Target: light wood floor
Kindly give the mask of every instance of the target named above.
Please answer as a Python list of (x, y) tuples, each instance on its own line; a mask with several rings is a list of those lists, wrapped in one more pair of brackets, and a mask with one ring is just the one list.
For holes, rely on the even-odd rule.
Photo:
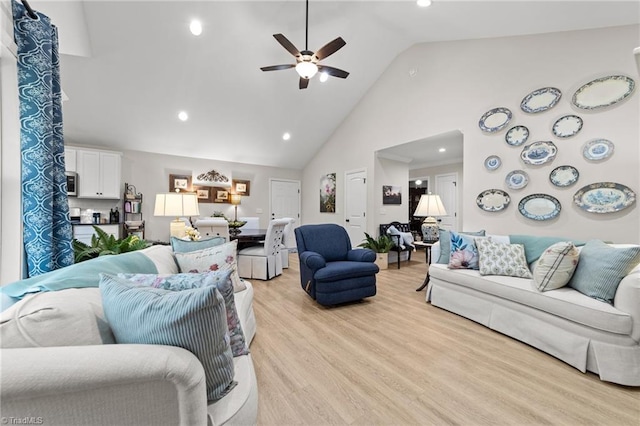
[(259, 386), (259, 405), (258, 424), (263, 425), (435, 425), (445, 424), (468, 425), (640, 425), (640, 390), (601, 382), (593, 373), (584, 374), (545, 353), (425, 302), (425, 292), (415, 292), (426, 272), (423, 252), (417, 252), (410, 263), (403, 262), (400, 271), (393, 267), (378, 274), (377, 283), (378, 294), (362, 302), (331, 308), (317, 305), (300, 287), (297, 254), (290, 254), (291, 267), (281, 276), (269, 281), (252, 280), (255, 290), (254, 306), (258, 329), (251, 347)]

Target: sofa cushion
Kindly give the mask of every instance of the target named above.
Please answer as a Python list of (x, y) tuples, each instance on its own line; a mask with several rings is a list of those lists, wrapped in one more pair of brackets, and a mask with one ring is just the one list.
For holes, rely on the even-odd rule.
[(165, 290), (151, 287), (141, 287), (117, 276), (101, 274), (100, 289), (102, 294), (104, 311), (118, 343), (154, 344), (176, 346), (189, 350), (197, 357), (204, 367), (208, 400), (213, 401), (220, 399), (236, 385), (233, 381), (234, 373), (232, 350), (229, 345), (229, 337), (224, 304), (224, 299), (216, 287), (208, 286), (180, 291)]
[(116, 343), (103, 313), (100, 292), (97, 287), (83, 289), (68, 289), (52, 292), (43, 292), (28, 296), (0, 314), (0, 346), (5, 348), (94, 345)]
[(454, 269), (479, 269), (479, 258), (475, 240), (473, 236), (466, 235), (452, 231), (450, 231), (450, 259), (448, 265), (449, 268)]
[(430, 266), (430, 274), (433, 279), (441, 280), (493, 295), (532, 307), (571, 321), (603, 331), (625, 335), (629, 335), (632, 330), (632, 316), (612, 306), (584, 295), (568, 287), (542, 293), (535, 289), (531, 279), (515, 279), (511, 277), (497, 276), (480, 276), (478, 271), (468, 270), (450, 270), (444, 265), (434, 265)]
[[(547, 248), (556, 243), (570, 240), (566, 238), (556, 237), (546, 237), (534, 235), (517, 235), (513, 234), (509, 236), (511, 243), (524, 244), (527, 261), (530, 264), (537, 260)], [(576, 240), (577, 241), (571, 241), (577, 246), (581, 246), (585, 244), (585, 242)]]
[(318, 282), (331, 281), (336, 281), (360, 277), (373, 276), (380, 270), (375, 263), (369, 262), (333, 261), (335, 262), (327, 262), (325, 267), (321, 268), (315, 273), (314, 277)]
[[(448, 264), (450, 260), (450, 231), (442, 229), (439, 229), (439, 238), (440, 254), (438, 258), (436, 259), (436, 263), (443, 264)], [(467, 235), (480, 236), (485, 236), (485, 230), (481, 230), (476, 232), (470, 231), (465, 231), (459, 232)]]
[(520, 244), (507, 244), (494, 242), (489, 238), (476, 238), (476, 244), (479, 256), (479, 269), (480, 275), (499, 275), (523, 278), (531, 278), (532, 276), (525, 258), (524, 246)]
[(569, 283), (571, 287), (588, 296), (612, 304), (619, 283), (640, 261), (640, 246), (622, 247), (613, 247), (599, 240), (589, 240), (581, 250), (578, 264), (575, 272)]
[(217, 246), (225, 243), (226, 239), (223, 237), (216, 237), (197, 241), (183, 240), (177, 237), (171, 236), (170, 240), (171, 246), (174, 252), (179, 253), (183, 253), (195, 251)]
[(241, 291), (246, 288), (243, 282), (240, 278), (237, 272), (237, 241), (234, 241), (199, 250), (187, 252), (179, 252), (175, 253), (175, 257), (181, 272), (188, 272), (192, 273), (199, 272), (204, 272), (220, 270), (228, 270), (232, 271), (231, 277), (234, 287), (234, 291)]
[(238, 316), (234, 295), (233, 285), (230, 278), (231, 271), (213, 271), (206, 273), (182, 273), (171, 275), (137, 274), (118, 274), (118, 277), (126, 279), (138, 285), (151, 287), (174, 291), (178, 291), (206, 286), (215, 286), (221, 293), (225, 301), (227, 323), (230, 335), (230, 343), (234, 357), (244, 355), (249, 353), (246, 345), (245, 338)]
[(558, 242), (547, 248), (539, 258), (534, 268), (533, 275), (535, 287), (540, 291), (545, 291), (557, 289), (566, 285), (572, 277), (578, 263), (579, 255), (579, 251), (572, 242)]

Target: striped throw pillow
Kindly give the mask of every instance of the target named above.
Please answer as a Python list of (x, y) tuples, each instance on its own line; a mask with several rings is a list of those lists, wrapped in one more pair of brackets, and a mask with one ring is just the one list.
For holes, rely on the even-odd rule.
[(214, 285), (180, 291), (173, 291), (150, 287), (141, 287), (115, 275), (101, 274), (99, 284), (102, 295), (104, 312), (114, 334), (117, 343), (155, 344), (181, 347), (190, 351), (197, 357), (204, 367), (208, 401), (215, 401), (221, 398), (235, 386), (233, 357), (230, 347), (224, 300), (218, 289)]
[(540, 257), (537, 264), (534, 269), (533, 274), (534, 284), (535, 288), (542, 292), (557, 289), (563, 287), (568, 284), (575, 271), (578, 264), (579, 256), (579, 251), (572, 242), (558, 242), (547, 248)]

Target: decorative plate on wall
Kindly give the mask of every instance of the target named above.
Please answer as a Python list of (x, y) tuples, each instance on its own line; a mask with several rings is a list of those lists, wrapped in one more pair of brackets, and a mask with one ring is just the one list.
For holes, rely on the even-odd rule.
[(486, 132), (493, 133), (501, 130), (506, 127), (512, 118), (512, 112), (508, 108), (502, 107), (498, 107), (492, 109), (488, 111), (480, 118), (479, 122), (479, 126), (481, 130)]
[(489, 212), (496, 212), (504, 210), (508, 206), (510, 202), (510, 197), (508, 193), (499, 189), (490, 189), (484, 191), (477, 196), (476, 202), (478, 207), (483, 210)]
[(538, 89), (525, 96), (521, 102), (521, 108), (524, 112), (531, 113), (539, 113), (553, 108), (559, 101), (562, 95), (559, 89), (551, 87)]
[(574, 203), (583, 210), (594, 213), (610, 213), (622, 210), (634, 204), (636, 199), (636, 195), (631, 189), (624, 185), (618, 183), (608, 182), (601, 182), (588, 185), (577, 191), (574, 195)]
[(505, 136), (506, 143), (512, 146), (517, 146), (521, 145), (526, 142), (529, 136), (529, 131), (527, 127), (520, 125), (512, 127), (508, 130)]
[(490, 171), (493, 171), (497, 169), (501, 166), (501, 158), (495, 155), (490, 155), (492, 156), (487, 157), (484, 162), (485, 168)]
[(617, 103), (623, 100), (632, 94), (636, 85), (632, 78), (622, 75), (614, 75), (596, 79), (589, 82), (579, 88), (574, 94), (572, 98), (572, 104), (579, 108), (587, 110), (592, 110), (606, 107)]
[(528, 145), (526, 145), (521, 153), (521, 158), (525, 164), (534, 165), (541, 165), (553, 160), (557, 153), (557, 147), (550, 141), (539, 141)]
[(579, 172), (575, 167), (567, 165), (563, 165), (565, 166), (560, 166), (551, 171), (549, 178), (552, 184), (559, 187), (567, 187), (573, 184), (578, 180), (579, 176)]
[(529, 179), (528, 175), (525, 171), (521, 170), (514, 170), (507, 174), (505, 180), (506, 184), (509, 189), (515, 189), (513, 190), (521, 189), (527, 186)]
[(583, 124), (583, 120), (579, 117), (575, 115), (565, 115), (557, 120), (553, 125), (552, 130), (554, 135), (560, 138), (567, 138), (576, 135), (582, 128)]
[(532, 194), (523, 198), (519, 203), (518, 209), (521, 214), (527, 218), (539, 221), (549, 220), (558, 216), (561, 210), (561, 203), (554, 197), (547, 194)]
[(611, 141), (604, 139), (598, 139), (587, 142), (584, 146), (583, 149), (583, 155), (587, 160), (594, 161), (600, 161), (605, 159), (609, 157), (613, 154), (614, 150), (614, 145)]

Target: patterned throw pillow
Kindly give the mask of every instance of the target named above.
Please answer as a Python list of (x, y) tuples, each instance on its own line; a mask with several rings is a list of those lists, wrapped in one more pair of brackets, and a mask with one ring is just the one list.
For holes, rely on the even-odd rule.
[(448, 269), (473, 269), (477, 270), (479, 267), (479, 259), (476, 244), (473, 236), (465, 235), (450, 230), (450, 257), (448, 265)]
[[(442, 229), (439, 229), (439, 237), (440, 251), (440, 255), (436, 261), (436, 263), (441, 264), (448, 264), (450, 259), (450, 231)], [(474, 236), (485, 236), (485, 230), (481, 230), (476, 232), (471, 232), (463, 231), (460, 233)]]
[(578, 264), (579, 256), (579, 251), (572, 242), (559, 242), (552, 245), (545, 250), (540, 257), (537, 264), (534, 269), (533, 274), (534, 284), (535, 288), (542, 292), (557, 289), (566, 285), (571, 279)]
[(476, 243), (479, 256), (479, 267), (480, 275), (496, 275), (526, 278), (533, 278), (528, 266), (525, 254), (524, 246), (520, 244), (509, 244), (494, 242), (489, 238), (477, 238)]
[(136, 285), (157, 288), (174, 291), (179, 291), (209, 286), (214, 286), (220, 291), (225, 301), (227, 321), (230, 337), (230, 344), (234, 357), (248, 354), (249, 352), (236, 308), (233, 286), (230, 277), (231, 271), (213, 271), (206, 273), (185, 273), (169, 275), (141, 274), (118, 274), (118, 278), (123, 278), (131, 282)]
[(234, 291), (240, 291), (247, 288), (240, 278), (237, 272), (237, 240), (204, 249), (182, 253), (178, 252), (174, 253), (177, 262), (181, 272), (187, 272), (191, 273), (228, 270), (232, 271), (231, 278), (234, 287)]
[(225, 314), (224, 299), (216, 287), (210, 286), (180, 291), (173, 291), (134, 285), (130, 282), (114, 275), (100, 274), (100, 287), (105, 315), (112, 329), (117, 343), (157, 344), (181, 347), (190, 351), (196, 356), (203, 366), (205, 373), (207, 396), (208, 401), (216, 401), (228, 393), (237, 383), (233, 381), (234, 373), (233, 355), (229, 343), (229, 336)]

